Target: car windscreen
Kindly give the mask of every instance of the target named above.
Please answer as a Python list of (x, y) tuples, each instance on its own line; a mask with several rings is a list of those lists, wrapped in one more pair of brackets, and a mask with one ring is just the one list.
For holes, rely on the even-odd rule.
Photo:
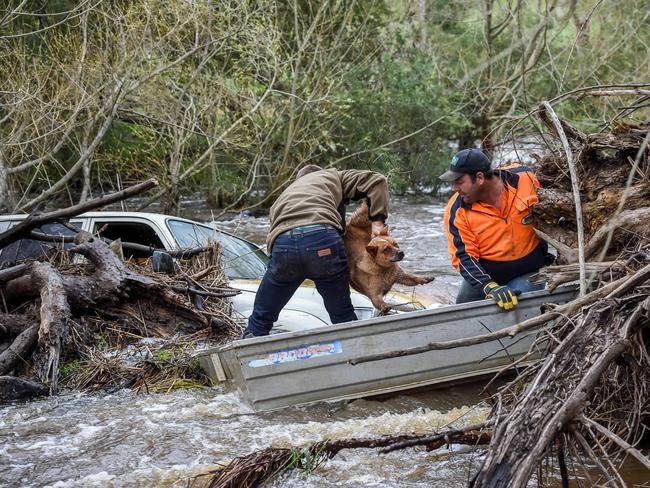
[(268, 258), (264, 252), (248, 241), (216, 230), (208, 226), (168, 218), (167, 223), (180, 248), (191, 248), (207, 246), (212, 242), (218, 242), (223, 249), (225, 272), (229, 279), (261, 279), (266, 269)]

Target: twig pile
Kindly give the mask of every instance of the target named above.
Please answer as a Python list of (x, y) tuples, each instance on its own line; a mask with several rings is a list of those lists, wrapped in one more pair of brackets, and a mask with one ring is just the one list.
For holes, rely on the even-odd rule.
[[(471, 486), (525, 486), (545, 455), (552, 454), (554, 444), (558, 456), (564, 458), (564, 450), (570, 448), (572, 457), (576, 462), (574, 475), (601, 477), (590, 481), (590, 486), (617, 479), (616, 463), (621, 462), (625, 455), (633, 455), (650, 469), (650, 461), (632, 446), (640, 441), (645, 431), (642, 415), (647, 415), (649, 402), (650, 360), (644, 338), (649, 326), (650, 286), (644, 284), (650, 277), (650, 265), (646, 265), (630, 277), (621, 279), (608, 295), (551, 325), (546, 329), (545, 338), (550, 345), (546, 360), (528, 368), (495, 396), (493, 414), (497, 419), (493, 438), (483, 465)], [(591, 474), (592, 466), (597, 466), (601, 473)], [(546, 480), (537, 479), (542, 485)]]
[[(241, 327), (231, 319), (232, 307), (229, 298), (238, 292), (228, 287), (219, 245), (215, 245), (194, 256), (172, 276), (152, 272), (148, 261), (138, 265), (120, 260), (107, 244), (81, 232), (71, 250), (51, 254), (47, 260), (21, 264), (3, 271), (5, 283), (1, 290), (5, 311), (0, 317), (0, 342), (10, 341), (11, 347), (0, 353), (0, 377), (4, 385), (12, 383), (16, 377), (35, 379), (48, 385), (51, 395), (57, 392), (60, 375), (62, 387), (84, 390), (129, 387), (144, 391), (166, 391), (180, 387), (206, 385), (208, 381), (192, 355), (198, 344), (217, 345), (240, 333)], [(70, 252), (84, 255), (89, 262), (71, 263)], [(14, 376), (1, 376), (11, 372)]]
[[(647, 433), (650, 375), (649, 341), (650, 319), (650, 235), (649, 124), (632, 127), (619, 125), (613, 133), (584, 134), (557, 118), (548, 104), (543, 104), (538, 115), (553, 135), (564, 141), (562, 149), (551, 148), (548, 156), (540, 160), (537, 174), (545, 189), (540, 191), (542, 203), (535, 207), (539, 233), (557, 249), (560, 266), (546, 268), (539, 276), (549, 282), (549, 288), (580, 278), (582, 290), (593, 289), (603, 295), (547, 325), (542, 338), (549, 345), (545, 361), (527, 369), (495, 396), (493, 415), (496, 420), (493, 438), (482, 465), (471, 485), (477, 487), (525, 487), (534, 473), (538, 471), (538, 482), (543, 485), (556, 476), (556, 472), (548, 473), (545, 481), (539, 466), (548, 455), (557, 455), (563, 486), (568, 486), (570, 476), (589, 479), (589, 485), (627, 486), (618, 471), (621, 464), (630, 454), (650, 471), (650, 459), (635, 447)], [(574, 169), (580, 184), (578, 194), (570, 179), (567, 163), (574, 155), (576, 160)], [(567, 454), (575, 461), (571, 473), (566, 464)]]
[[(650, 124), (638, 127), (618, 126), (616, 133), (583, 134), (565, 122), (560, 122), (568, 137), (571, 152), (577, 155), (576, 162), (577, 177), (581, 184), (579, 193), (586, 240), (585, 245), (585, 258), (601, 262), (609, 255), (614, 261), (621, 253), (635, 252), (634, 246), (648, 244), (650, 217), (650, 163), (647, 144)], [(551, 147), (547, 156), (540, 159), (536, 172), (543, 187), (539, 192), (541, 202), (533, 208), (537, 217), (537, 227), (558, 251), (561, 263), (577, 263), (577, 244), (578, 240), (575, 199), (567, 169), (566, 158), (561, 150)], [(541, 111), (541, 118), (553, 132), (554, 128), (547, 120), (546, 111)]]
[(179, 302), (189, 309), (194, 309), (204, 316), (209, 326), (178, 321), (174, 310), (152, 310), (146, 300), (121, 303), (119, 309), (121, 319), (108, 321), (103, 316), (83, 317), (83, 328), (74, 323), (72, 337), (79, 337), (81, 328), (86, 332), (94, 331), (94, 339), (76, 343), (71, 357), (80, 356), (80, 360), (71, 360), (66, 370), (71, 373), (63, 379), (62, 385), (75, 390), (90, 391), (112, 388), (131, 388), (137, 391), (156, 392), (166, 392), (178, 388), (204, 386), (210, 382), (192, 355), (199, 345), (216, 345), (224, 343), (241, 334), (241, 326), (232, 320), (232, 304), (229, 299), (235, 292), (227, 286), (228, 280), (225, 274), (221, 249), (216, 244), (205, 252), (195, 255), (186, 261), (181, 261), (182, 265), (173, 276), (151, 272), (150, 260), (138, 265), (126, 264), (143, 275), (156, 280), (179, 294)]

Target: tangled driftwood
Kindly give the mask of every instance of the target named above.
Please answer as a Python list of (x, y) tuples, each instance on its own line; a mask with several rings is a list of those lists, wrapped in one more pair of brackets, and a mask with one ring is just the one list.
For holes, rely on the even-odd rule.
[[(100, 353), (96, 341), (101, 337), (114, 336), (116, 350), (122, 348), (142, 338), (161, 337), (169, 339), (166, 348), (173, 342), (178, 350), (183, 350), (188, 339), (207, 341), (210, 336), (226, 338), (238, 330), (230, 318), (230, 306), (227, 298), (238, 292), (227, 287), (218, 247), (183, 253), (183, 257), (191, 256), (192, 266), (177, 276), (161, 275), (122, 261), (112, 245), (85, 232), (78, 232), (74, 237), (74, 246), (46, 260), (19, 264), (0, 271), (0, 292), (5, 309), (0, 318), (0, 401), (44, 392), (43, 384), (51, 395), (58, 391), (62, 356), (67, 362), (84, 360), (73, 372), (66, 368), (67, 382), (77, 388), (90, 388), (123, 385), (147, 387), (144, 377), (155, 378), (162, 382), (160, 365), (154, 361), (153, 346), (148, 345), (137, 368), (124, 365), (116, 351), (106, 354)], [(51, 219), (72, 216), (89, 208), (88, 203), (82, 207), (75, 207), (26, 219), (19, 232), (10, 230), (0, 236), (5, 245), (25, 236), (35, 238), (34, 229)], [(181, 365), (190, 371), (191, 351), (180, 354), (167, 350), (164, 364), (174, 363), (179, 386), (186, 377)], [(83, 263), (69, 264), (71, 255), (83, 256)], [(95, 206), (106, 201), (105, 197), (89, 203)], [(120, 193), (120, 198), (134, 193), (128, 189)], [(174, 336), (179, 334), (186, 339), (180, 340)], [(137, 185), (140, 190), (149, 186)]]
[[(471, 484), (476, 487), (525, 487), (545, 456), (557, 456), (563, 486), (568, 486), (570, 475), (586, 477), (591, 485), (627, 486), (617, 469), (627, 456), (632, 456), (650, 471), (650, 459), (636, 447), (647, 432), (650, 376), (650, 363), (648, 333), (650, 329), (650, 210), (649, 150), (650, 124), (633, 127), (620, 125), (615, 132), (586, 135), (562, 121), (553, 123), (550, 106), (544, 103), (539, 113), (541, 120), (556, 137), (565, 137), (564, 152), (555, 149), (539, 162), (538, 176), (547, 189), (541, 191), (541, 204), (535, 208), (541, 234), (557, 248), (560, 262), (576, 264), (543, 271), (553, 287), (579, 277), (583, 291), (590, 285), (602, 296), (564, 316), (543, 332), (543, 339), (551, 346), (544, 361), (531, 367), (496, 395), (494, 435), (482, 464)], [(575, 168), (580, 185), (571, 187), (566, 162), (577, 154)], [(571, 456), (575, 462), (572, 474), (567, 467), (566, 456)], [(583, 229), (585, 238), (581, 243), (580, 234)]]
[[(639, 417), (650, 401), (645, 385), (650, 384), (650, 365), (641, 330), (648, 327), (648, 314), (650, 310), (650, 289), (639, 289), (650, 277), (650, 264), (620, 283), (609, 293), (592, 304), (553, 325), (546, 333), (556, 344), (542, 363), (529, 369), (511, 385), (497, 394), (495, 412), (509, 412), (497, 421), (492, 442), (482, 467), (471, 485), (497, 487), (525, 486), (539, 462), (552, 447), (559, 436), (564, 436), (563, 446), (567, 444), (566, 438), (591, 438), (589, 422), (582, 419), (601, 410), (596, 419), (601, 422), (605, 421), (612, 426), (602, 428), (613, 435), (617, 432), (634, 444), (640, 440), (644, 427)], [(623, 391), (616, 392), (615, 399), (607, 398), (613, 384), (630, 393), (626, 381), (641, 387), (641, 398), (631, 398)], [(615, 406), (623, 416), (617, 419), (602, 415), (602, 411)], [(650, 461), (630, 446), (624, 452), (643, 460), (650, 469)], [(615, 470), (604, 469), (601, 475), (607, 479), (615, 475)], [(599, 458), (590, 452), (585, 452), (592, 462), (599, 463)], [(615, 362), (624, 355), (628, 364)], [(631, 416), (633, 420), (629, 423), (624, 421)]]
[(253, 488), (278, 475), (292, 469), (312, 471), (342, 450), (362, 448), (368, 449), (383, 448), (382, 452), (388, 453), (394, 450), (417, 446), (424, 446), (426, 450), (434, 450), (451, 443), (475, 446), (488, 443), (491, 437), (490, 433), (485, 431), (486, 424), (468, 426), (462, 429), (452, 429), (433, 435), (402, 435), (365, 439), (329, 440), (315, 443), (302, 449), (268, 448), (237, 458), (219, 470), (204, 474), (211, 476), (209, 488)]
[[(565, 122), (561, 122), (576, 160), (577, 177), (580, 182), (579, 196), (585, 233), (585, 259), (594, 258), (599, 251), (603, 253), (598, 261), (604, 260), (605, 256), (616, 256), (627, 249), (630, 242), (636, 242), (635, 236), (649, 236), (650, 212), (650, 181), (649, 177), (650, 165), (647, 156), (647, 141), (650, 124), (636, 127), (620, 126), (615, 133), (583, 134)], [(535, 206), (534, 213), (538, 216), (537, 228), (558, 250), (560, 259), (566, 263), (577, 263), (578, 241), (576, 207), (576, 196), (571, 184), (565, 156), (562, 150), (552, 149), (545, 158), (540, 158), (536, 171), (543, 188), (539, 192), (541, 202)], [(547, 115), (547, 110), (544, 106), (539, 113), (541, 119), (553, 134), (557, 134), (557, 129)]]

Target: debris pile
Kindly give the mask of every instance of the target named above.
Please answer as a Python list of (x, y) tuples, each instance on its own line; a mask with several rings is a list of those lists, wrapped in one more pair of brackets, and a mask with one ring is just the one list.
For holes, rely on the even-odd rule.
[[(650, 219), (650, 162), (648, 158), (648, 136), (650, 124), (635, 126), (620, 125), (611, 133), (584, 134), (562, 121), (571, 153), (575, 154), (575, 176), (579, 183), (580, 216), (584, 229), (584, 251), (585, 259), (599, 262), (616, 260), (648, 242)], [(576, 216), (576, 195), (573, 189), (566, 156), (561, 147), (551, 149), (545, 157), (540, 158), (536, 173), (543, 187), (539, 192), (540, 200), (534, 211), (538, 217), (537, 228), (558, 251), (561, 264), (578, 263), (578, 220)], [(542, 110), (540, 118), (550, 124)]]
[[(644, 437), (648, 437), (650, 368), (650, 205), (650, 151), (648, 145), (650, 124), (635, 126), (618, 125), (611, 133), (584, 134), (557, 117), (546, 103), (540, 107), (539, 117), (558, 142), (540, 162), (536, 172), (545, 189), (540, 191), (541, 203), (535, 207), (540, 235), (557, 249), (559, 264), (545, 269), (540, 275), (552, 288), (572, 280), (580, 280), (582, 295), (548, 322), (540, 333), (535, 347), (545, 350), (545, 360), (527, 368), (493, 397), (493, 438), (471, 484), (476, 487), (524, 487), (534, 475), (542, 486), (559, 477), (567, 487), (570, 479), (587, 479), (589, 486), (605, 485), (626, 486), (618, 471), (623, 462), (630, 456), (650, 471), (650, 460), (639, 447)], [(540, 470), (543, 460), (554, 469)]]
[[(79, 230), (67, 249), (47, 254), (38, 260), (21, 262), (0, 271), (0, 291), (3, 309), (0, 315), (0, 401), (42, 394), (56, 394), (61, 387), (84, 391), (128, 387), (149, 391), (168, 391), (174, 388), (208, 383), (192, 354), (198, 345), (218, 345), (242, 333), (232, 317), (232, 306), (229, 299), (239, 291), (229, 288), (219, 245), (178, 253), (178, 262), (170, 261), (176, 269), (170, 274), (152, 272), (151, 259), (139, 264), (122, 261), (119, 242), (108, 243), (98, 237)], [(76, 208), (33, 216), (0, 235), (2, 248), (25, 237), (59, 242), (71, 239), (45, 235), (39, 230), (44, 223), (67, 218), (81, 213), (94, 205), (106, 205), (106, 196)]]

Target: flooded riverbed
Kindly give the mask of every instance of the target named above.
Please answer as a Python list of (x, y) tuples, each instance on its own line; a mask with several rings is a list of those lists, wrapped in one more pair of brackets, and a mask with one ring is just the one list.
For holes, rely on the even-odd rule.
[[(188, 478), (213, 468), (216, 464), (267, 446), (302, 446), (326, 438), (336, 439), (427, 431), (448, 425), (461, 426), (479, 421), (488, 412), (479, 395), (481, 384), (471, 384), (437, 391), (398, 396), (382, 401), (369, 399), (322, 404), (267, 413), (254, 413), (233, 394), (219, 387), (148, 395), (124, 391), (112, 394), (88, 395), (68, 395), (0, 408), (0, 486), (63, 487), (82, 486), (131, 487), (187, 486)], [(342, 452), (320, 469), (306, 477), (298, 472), (274, 482), (275, 486), (467, 486), (468, 462), (476, 456), (472, 453), (449, 457), (446, 448), (432, 453), (411, 449), (380, 456), (376, 450), (358, 450)], [(445, 300), (451, 300), (458, 280), (448, 262), (442, 222), (443, 204), (426, 201), (395, 201), (388, 224), (406, 254), (403, 267), (415, 272), (435, 272), (439, 277), (427, 290)], [(268, 226), (268, 219), (243, 216), (218, 223), (223, 228), (262, 245)], [(210, 221), (210, 213), (190, 207), (185, 215), (203, 221)]]
[[(484, 383), (471, 383), (437, 390), (399, 395), (384, 400), (368, 399), (320, 404), (265, 413), (253, 413), (235, 394), (220, 387), (148, 395), (122, 391), (113, 394), (71, 395), (0, 407), (0, 487), (188, 487), (188, 480), (234, 458), (268, 446), (284, 447), (305, 446), (320, 440), (425, 432), (451, 425), (457, 427), (479, 422), (489, 412), (480, 395)], [(307, 477), (299, 471), (274, 481), (270, 487), (464, 487), (477, 466), (479, 453), (462, 446), (452, 446), (453, 456), (446, 447), (429, 453), (421, 449), (407, 449), (383, 455), (374, 450), (345, 450)], [(394, 200), (389, 221), (392, 232), (406, 253), (403, 268), (416, 272), (432, 272), (438, 276), (425, 290), (445, 302), (453, 299), (459, 278), (449, 264), (442, 222), (443, 204), (424, 200)], [(261, 244), (268, 228), (268, 219), (241, 216), (218, 224), (223, 228)], [(190, 207), (185, 216), (205, 221), (210, 220), (210, 213)]]
[[(81, 486), (132, 487), (186, 486), (188, 478), (207, 471), (219, 463), (267, 446), (285, 447), (306, 445), (325, 438), (337, 439), (409, 432), (422, 432), (441, 427), (457, 419), (455, 425), (466, 425), (480, 420), (487, 410), (476, 406), (479, 399), (473, 394), (474, 388), (449, 389), (443, 392), (397, 397), (383, 402), (368, 400), (322, 404), (267, 413), (252, 413), (234, 394), (215, 389), (178, 391), (167, 394), (139, 395), (126, 391), (110, 395), (74, 395), (7, 407), (0, 411), (0, 478), (2, 486), (41, 487), (76, 487)], [(385, 455), (372, 450), (345, 450), (324, 466), (306, 478), (297, 473), (276, 482), (274, 486), (466, 486), (467, 464), (474, 455), (470, 453), (449, 458), (445, 449), (431, 453), (409, 449)]]

